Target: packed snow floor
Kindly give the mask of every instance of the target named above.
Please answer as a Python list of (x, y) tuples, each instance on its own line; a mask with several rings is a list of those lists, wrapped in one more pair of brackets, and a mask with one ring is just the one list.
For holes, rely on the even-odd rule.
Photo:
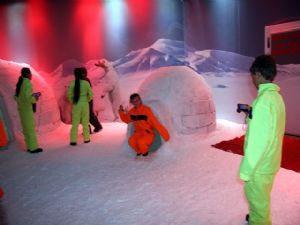
[[(0, 203), (0, 225), (7, 225), (242, 225), (247, 211), (247, 204), (243, 192), (243, 184), (238, 178), (238, 173), (241, 156), (221, 151), (210, 146), (215, 143), (242, 135), (245, 131), (242, 125), (219, 120), (216, 131), (206, 136), (179, 136), (166, 143), (156, 152), (145, 158), (141, 157), (137, 158), (133, 152), (126, 144), (126, 125), (122, 123), (103, 123), (104, 129), (99, 133), (92, 135), (90, 144), (83, 144), (80, 137), (77, 146), (69, 146), (69, 135), (70, 125), (61, 125), (56, 131), (46, 135), (39, 136), (40, 144), (44, 149), (44, 153), (36, 154), (30, 154), (24, 151), (22, 145), (14, 143), (10, 145), (8, 149), (0, 151), (0, 184), (5, 192), (4, 198)], [(272, 211), (273, 225), (300, 225), (300, 174), (293, 171), (281, 169), (275, 181), (272, 194)]]

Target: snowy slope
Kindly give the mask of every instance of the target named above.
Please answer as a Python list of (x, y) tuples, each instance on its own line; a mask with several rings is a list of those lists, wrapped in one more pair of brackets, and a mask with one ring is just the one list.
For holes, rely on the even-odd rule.
[[(45, 151), (37, 155), (31, 155), (20, 150), (20, 146), (11, 145), (9, 149), (1, 152), (0, 161), (0, 183), (6, 193), (5, 197), (0, 204), (0, 225), (83, 225), (225, 225), (244, 225), (244, 217), (247, 212), (247, 204), (243, 192), (243, 184), (238, 178), (238, 172), (241, 156), (225, 152), (212, 148), (211, 144), (238, 136), (244, 133), (243, 126), (225, 121), (218, 121), (217, 130), (209, 135), (201, 137), (195, 136), (180, 138), (164, 144), (160, 150), (146, 158), (135, 158), (134, 153), (126, 146), (126, 126), (122, 123), (105, 123), (103, 132), (92, 135), (90, 144), (80, 144), (75, 147), (68, 145), (69, 131), (70, 127), (64, 124), (57, 130), (47, 135), (38, 137)], [(292, 171), (281, 169), (275, 181), (272, 196), (272, 207), (273, 225), (298, 225), (300, 220), (300, 206), (299, 202), (300, 190), (300, 174)]]

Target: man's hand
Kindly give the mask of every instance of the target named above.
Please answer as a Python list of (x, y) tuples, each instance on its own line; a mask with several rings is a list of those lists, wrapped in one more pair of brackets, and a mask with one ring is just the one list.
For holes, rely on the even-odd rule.
[(35, 92), (37, 93), (33, 93), (32, 96), (35, 97), (36, 101), (38, 101), (40, 96), (41, 96), (41, 92)]
[(123, 105), (120, 105), (119, 108), (119, 112), (125, 112)]

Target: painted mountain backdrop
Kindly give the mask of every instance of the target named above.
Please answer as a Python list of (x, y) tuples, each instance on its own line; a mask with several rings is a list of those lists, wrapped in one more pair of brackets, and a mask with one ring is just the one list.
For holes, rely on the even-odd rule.
[[(244, 115), (236, 113), (236, 103), (246, 103), (251, 104), (256, 95), (256, 91), (253, 87), (249, 73), (249, 68), (254, 59), (253, 57), (244, 56), (236, 53), (217, 50), (204, 50), (200, 51), (187, 45), (182, 41), (166, 39), (160, 39), (148, 47), (132, 51), (123, 57), (115, 61), (111, 62), (118, 74), (121, 85), (125, 86), (129, 85), (136, 88), (128, 91), (136, 91), (138, 87), (151, 72), (156, 69), (162, 67), (185, 65), (191, 68), (204, 77), (209, 85), (211, 86), (214, 97), (217, 113), (217, 118), (229, 120), (242, 123), (244, 122)], [(297, 119), (300, 112), (300, 107), (293, 103), (298, 102), (297, 98), (300, 94), (300, 75), (300, 64), (292, 64), (290, 65), (277, 65), (278, 75), (275, 81), (282, 87), (281, 92), (285, 100), (287, 108), (287, 132), (295, 134), (299, 134), (300, 120)], [(97, 60), (92, 60), (84, 64), (75, 60), (68, 60), (62, 64), (52, 73), (48, 76), (59, 86), (66, 85), (72, 77), (72, 71), (74, 67), (81, 65), (85, 65), (89, 72), (89, 76), (93, 81), (96, 88), (101, 86), (101, 78), (104, 73), (93, 65)], [(64, 83), (61, 76), (68, 78)]]

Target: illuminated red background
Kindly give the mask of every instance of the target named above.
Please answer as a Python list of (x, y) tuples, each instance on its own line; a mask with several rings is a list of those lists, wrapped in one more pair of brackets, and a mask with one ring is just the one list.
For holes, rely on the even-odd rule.
[(89, 60), (105, 57), (109, 60), (115, 60), (121, 58), (131, 51), (148, 47), (160, 38), (166, 38), (184, 41), (187, 46), (191, 46), (198, 50), (215, 49), (233, 52), (254, 57), (263, 53), (264, 49), (264, 26), (289, 18), (300, 18), (300, 4), (298, 0), (282, 0), (272, 1), (272, 8), (269, 1), (252, 0), (248, 1), (225, 0), (219, 1), (209, 0), (92, 0), (0, 0), (0, 59), (29, 63), (39, 70), (50, 72), (66, 60), (73, 59), (85, 63)]
[[(125, 55), (132, 50), (142, 48), (150, 45), (162, 36), (163, 31), (172, 23), (177, 22), (182, 23), (181, 13), (174, 12), (171, 17), (164, 13), (159, 14), (156, 9), (164, 2), (169, 6), (164, 9), (165, 12), (175, 10), (180, 6), (179, 1), (165, 0), (167, 1), (116, 0), (112, 1), (92, 0), (60, 1), (34, 0), (20, 1), (9, 1), (5, 4), (0, 4), (0, 39), (1, 43), (0, 48), (0, 59), (9, 60), (28, 63), (37, 69), (49, 72), (53, 70), (64, 61), (70, 59), (75, 59), (84, 63), (92, 59), (96, 59), (104, 57), (110, 60), (114, 60)], [(165, 27), (160, 25), (165, 23)], [(177, 39), (182, 37), (174, 37)]]

